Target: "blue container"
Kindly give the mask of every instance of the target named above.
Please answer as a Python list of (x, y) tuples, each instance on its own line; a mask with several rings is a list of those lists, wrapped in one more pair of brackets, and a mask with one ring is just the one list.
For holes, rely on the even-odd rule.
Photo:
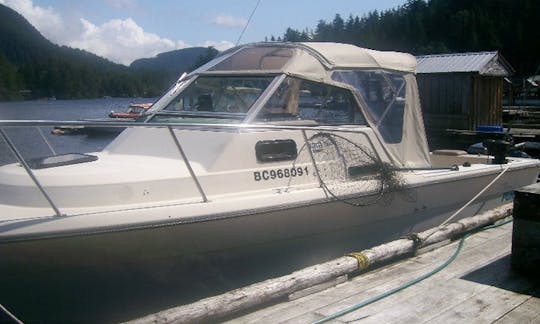
[(476, 131), (481, 132), (495, 132), (502, 133), (504, 130), (502, 126), (477, 126)]

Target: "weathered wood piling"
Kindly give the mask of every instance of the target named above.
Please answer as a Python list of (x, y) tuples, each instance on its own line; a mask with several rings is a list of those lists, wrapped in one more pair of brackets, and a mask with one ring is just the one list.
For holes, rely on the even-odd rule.
[(512, 268), (521, 273), (529, 274), (538, 273), (538, 267), (540, 264), (540, 183), (536, 183), (522, 188), (515, 192), (513, 216), (514, 219), (512, 237), (512, 255), (511, 260)]
[(473, 217), (467, 218), (440, 228), (432, 229), (407, 238), (401, 239), (324, 263), (312, 266), (281, 277), (268, 280), (189, 304), (172, 308), (134, 320), (130, 323), (168, 323), (172, 322), (189, 323), (216, 320), (225, 317), (285, 298), (292, 293), (333, 280), (344, 275), (355, 273), (414, 253), (417, 249), (457, 237), (475, 229), (479, 228), (511, 215), (512, 205), (508, 204)]

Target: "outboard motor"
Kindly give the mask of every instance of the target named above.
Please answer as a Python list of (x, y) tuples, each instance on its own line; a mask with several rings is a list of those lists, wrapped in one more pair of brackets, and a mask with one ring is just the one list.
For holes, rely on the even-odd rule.
[(506, 164), (507, 162), (506, 158), (508, 154), (509, 150), (512, 145), (512, 143), (508, 141), (497, 139), (499, 140), (488, 139), (483, 142), (485, 147), (487, 148), (489, 154), (494, 156), (493, 164)]

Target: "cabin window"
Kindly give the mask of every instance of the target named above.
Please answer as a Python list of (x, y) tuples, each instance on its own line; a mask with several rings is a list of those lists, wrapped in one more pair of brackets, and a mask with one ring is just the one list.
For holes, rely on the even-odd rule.
[(259, 113), (257, 117), (257, 121), (271, 122), (274, 121), (289, 121), (293, 120), (314, 122), (321, 125), (326, 125), (365, 124), (365, 121), (353, 95), (349, 90), (322, 83), (315, 82), (292, 77), (287, 77), (280, 85)]
[(257, 77), (207, 76), (200, 76), (195, 80), (165, 107), (163, 111), (194, 112), (244, 113), (246, 113), (261, 94), (269, 85), (273, 81), (273, 76)]
[(360, 70), (350, 70), (348, 71), (335, 71), (332, 75), (332, 79), (336, 81), (346, 83), (357, 89), (365, 105), (368, 112), (380, 134), (387, 143), (400, 143), (402, 139), (404, 111), (405, 109), (405, 100), (406, 82), (403, 74), (379, 70), (372, 71)]

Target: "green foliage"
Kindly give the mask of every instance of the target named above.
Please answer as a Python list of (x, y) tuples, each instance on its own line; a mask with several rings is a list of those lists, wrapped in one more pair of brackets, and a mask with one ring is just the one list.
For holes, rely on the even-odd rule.
[(105, 96), (122, 97), (157, 97), (183, 72), (210, 58), (216, 57), (217, 50), (210, 48), (186, 49), (179, 59), (175, 53), (163, 53), (154, 58), (140, 64), (134, 68), (113, 63), (103, 58), (82, 50), (56, 45), (46, 39), (20, 15), (11, 9), (0, 4), (0, 100), (12, 100), (54, 97), (59, 99), (92, 98)]
[(299, 37), (302, 32), (288, 27), (282, 39), (288, 41), (328, 41), (348, 43), (364, 47), (382, 50), (392, 50), (408, 52), (416, 55), (442, 53), (499, 50), (516, 69), (518, 74), (532, 74), (540, 64), (540, 42), (538, 42), (538, 21), (540, 21), (540, 1), (536, 0), (416, 0), (409, 0), (405, 5), (383, 12), (373, 11), (361, 17), (350, 15), (345, 21), (338, 13), (330, 23), (320, 19), (313, 33), (305, 33), (305, 37)]
[(219, 51), (217, 50), (213, 47), (207, 47), (202, 53), (198, 55), (195, 61), (190, 67), (188, 70), (181, 72), (188, 72), (192, 71), (205, 64), (213, 59), (218, 55)]

